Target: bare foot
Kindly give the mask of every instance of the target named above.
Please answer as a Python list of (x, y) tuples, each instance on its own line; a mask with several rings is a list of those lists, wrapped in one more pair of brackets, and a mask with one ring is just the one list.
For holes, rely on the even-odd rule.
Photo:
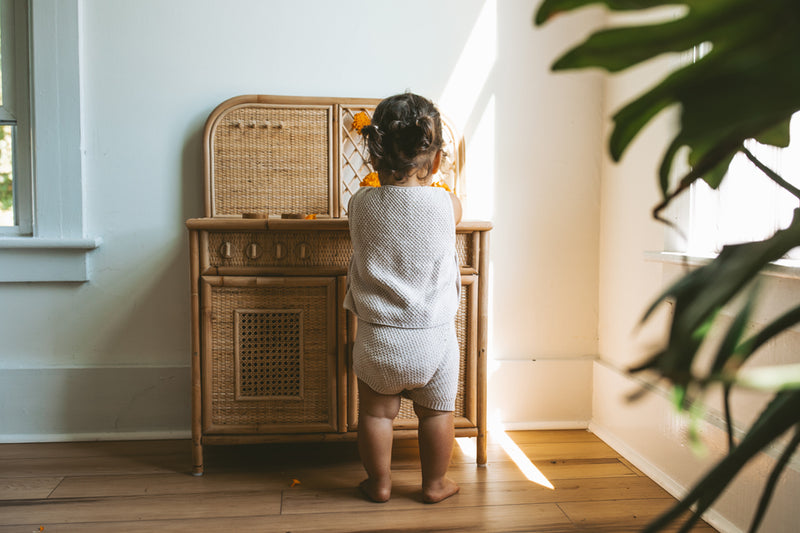
[(437, 503), (458, 493), (460, 489), (457, 483), (446, 477), (441, 481), (436, 483), (432, 483), (429, 487), (423, 488), (423, 502), (428, 503)]
[(381, 486), (381, 484), (368, 478), (360, 483), (359, 486), (360, 491), (371, 501), (377, 503), (385, 503), (390, 499), (391, 493), (391, 487)]

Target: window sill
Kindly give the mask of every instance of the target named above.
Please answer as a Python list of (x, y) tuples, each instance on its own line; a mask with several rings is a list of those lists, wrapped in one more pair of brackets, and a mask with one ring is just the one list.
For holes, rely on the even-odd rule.
[(83, 282), (88, 280), (88, 254), (100, 246), (101, 238), (61, 239), (25, 237), (0, 237), (0, 282)]
[[(715, 256), (699, 256), (691, 255), (679, 252), (668, 252), (646, 251), (644, 254), (646, 260), (668, 264), (684, 265), (692, 267), (701, 266), (707, 264), (713, 260)], [(787, 259), (777, 261), (769, 264), (761, 273), (770, 276), (789, 279), (800, 279), (800, 260), (791, 260)]]

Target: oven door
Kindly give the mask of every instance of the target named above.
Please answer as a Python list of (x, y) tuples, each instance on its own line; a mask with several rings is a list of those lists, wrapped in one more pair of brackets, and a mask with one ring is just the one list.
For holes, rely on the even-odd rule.
[(201, 280), (202, 316), (202, 425), (204, 434), (252, 434), (332, 432), (337, 430), (337, 352), (336, 335), (337, 305), (335, 277), (203, 276)]

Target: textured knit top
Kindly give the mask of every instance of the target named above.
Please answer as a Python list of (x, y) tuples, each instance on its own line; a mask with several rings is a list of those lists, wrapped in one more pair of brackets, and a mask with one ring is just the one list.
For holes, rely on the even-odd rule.
[(459, 304), (460, 277), (455, 245), (455, 223), (451, 198), (444, 189), (436, 187), (413, 187), (384, 186), (360, 188), (350, 199), (348, 210), (350, 233), (354, 252), (350, 264), (344, 306), (353, 312), (361, 320), (375, 324), (408, 328), (426, 328), (442, 325), (453, 320)]

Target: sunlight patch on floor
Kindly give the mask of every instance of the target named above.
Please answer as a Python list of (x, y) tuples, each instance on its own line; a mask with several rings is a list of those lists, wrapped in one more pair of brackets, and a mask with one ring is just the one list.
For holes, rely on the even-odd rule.
[[(553, 490), (554, 486), (547, 478), (530, 460), (521, 449), (506, 432), (503, 426), (499, 421), (500, 417), (496, 416), (495, 421), (490, 424), (489, 430), (490, 440), (500, 445), (504, 451), (511, 459), (519, 469), (522, 474), (530, 481), (539, 485)], [(457, 438), (456, 441), (463, 454), (468, 457), (472, 458), (476, 457), (476, 438)]]

